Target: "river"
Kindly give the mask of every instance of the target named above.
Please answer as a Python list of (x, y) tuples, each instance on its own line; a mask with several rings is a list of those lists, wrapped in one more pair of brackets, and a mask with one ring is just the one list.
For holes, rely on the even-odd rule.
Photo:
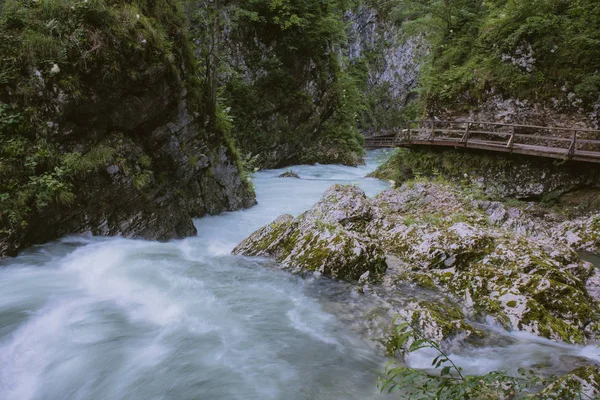
[[(339, 166), (293, 166), (302, 179), (276, 178), (283, 170), (262, 171), (253, 176), (259, 204), (251, 209), (196, 220), (199, 236), (168, 243), (75, 235), (25, 251), (16, 258), (0, 261), (0, 400), (59, 400), (250, 399), (381, 399), (375, 384), (387, 361), (361, 328), (360, 318), (376, 308), (376, 303), (350, 289), (350, 285), (323, 278), (292, 275), (268, 260), (231, 256), (230, 252), (238, 242), (282, 213), (300, 214), (314, 204), (333, 183), (357, 184), (371, 196), (388, 187), (386, 183), (364, 177), (380, 163), (383, 152), (370, 152), (365, 166), (354, 168)], [(469, 371), (482, 373), (507, 366), (545, 363), (555, 370), (569, 358), (598, 357), (590, 348), (557, 344), (526, 335), (498, 332), (498, 344), (476, 349), (459, 349), (455, 357)], [(412, 355), (411, 364), (418, 367), (430, 364), (430, 355), (426, 351)]]

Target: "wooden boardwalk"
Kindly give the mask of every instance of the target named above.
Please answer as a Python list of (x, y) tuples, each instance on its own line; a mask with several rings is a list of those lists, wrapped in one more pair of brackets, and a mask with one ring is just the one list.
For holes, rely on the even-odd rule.
[(388, 148), (403, 147), (432, 146), (475, 149), (488, 151), (519, 154), (595, 163), (600, 163), (600, 130), (509, 124), (476, 121), (445, 121), (430, 120), (426, 121), (410, 121), (405, 123), (389, 133), (365, 138), (365, 148)]

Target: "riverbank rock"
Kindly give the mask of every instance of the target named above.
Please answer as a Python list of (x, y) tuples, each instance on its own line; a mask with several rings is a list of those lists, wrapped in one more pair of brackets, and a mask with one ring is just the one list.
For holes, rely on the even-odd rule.
[(494, 154), (465, 150), (457, 150), (451, 151), (435, 149), (424, 149), (413, 148), (398, 150), (391, 158), (371, 175), (381, 179), (391, 180), (400, 184), (417, 176), (430, 178), (440, 177), (456, 183), (471, 184), (478, 187), (486, 195), (498, 198), (541, 199), (547, 202), (558, 201), (562, 195), (578, 190), (584, 187), (594, 189), (597, 194), (600, 187), (600, 168), (570, 161), (560, 165), (551, 159), (501, 154)]
[(565, 222), (557, 227), (553, 233), (553, 238), (558, 241), (562, 242), (577, 250), (590, 252), (600, 254), (600, 214), (596, 214), (587, 218), (583, 218)]
[(285, 266), (298, 270), (314, 271), (333, 277), (350, 280), (357, 280), (365, 274), (377, 275), (385, 270), (385, 257), (374, 241), (364, 234), (365, 225), (372, 217), (370, 205), (364, 193), (356, 187), (336, 185), (326, 191), (323, 198), (308, 211), (295, 219), (288, 215), (282, 216), (269, 225), (258, 230), (234, 249), (234, 254), (254, 256), (270, 256), (275, 258)]
[(409, 282), (425, 289), (448, 295), (459, 305), (458, 311), (445, 309), (443, 304), (419, 301), (407, 308), (404, 317), (423, 329), (430, 337), (440, 340), (463, 333), (469, 335), (477, 332), (465, 320), (491, 321), (507, 329), (518, 329), (551, 339), (575, 343), (584, 343), (596, 337), (598, 304), (587, 292), (586, 283), (594, 272), (593, 265), (583, 261), (569, 246), (550, 241), (547, 235), (539, 238), (531, 233), (530, 221), (521, 226), (515, 225), (520, 215), (518, 210), (505, 209), (491, 203), (482, 203), (477, 193), (471, 193), (451, 184), (425, 181), (412, 182), (369, 199), (356, 187), (336, 185), (328, 190), (321, 201), (310, 210), (296, 219), (286, 215), (252, 235), (236, 248), (236, 254), (273, 256), (288, 266), (320, 272), (333, 277), (356, 280), (367, 271), (371, 275), (363, 290), (375, 290), (379, 285), (388, 288), (386, 296), (399, 296), (394, 290)]
[(287, 171), (283, 173), (278, 176), (280, 178), (293, 178), (300, 179), (300, 176), (292, 170), (287, 170)]
[[(223, 132), (210, 126), (201, 101), (203, 89), (191, 77), (197, 73), (184, 15), (172, 2), (155, 1), (138, 3), (135, 13), (127, 2), (82, 2), (81, 7), (55, 1), (45, 7), (15, 2), (11, 10), (19, 22), (0, 21), (0, 50), (4, 56), (1, 61), (2, 81), (0, 89), (0, 257), (14, 254), (28, 246), (53, 240), (67, 234), (85, 232), (160, 240), (188, 237), (197, 233), (191, 218), (252, 206), (256, 200), (251, 185), (244, 176), (236, 150)], [(61, 26), (61, 34), (49, 35), (48, 26)], [(40, 38), (48, 39), (46, 45), (34, 44)]]
[(577, 398), (584, 399), (596, 399), (600, 398), (600, 367), (596, 365), (593, 366), (581, 367), (553, 382), (536, 395), (535, 398), (544, 399), (572, 399)]

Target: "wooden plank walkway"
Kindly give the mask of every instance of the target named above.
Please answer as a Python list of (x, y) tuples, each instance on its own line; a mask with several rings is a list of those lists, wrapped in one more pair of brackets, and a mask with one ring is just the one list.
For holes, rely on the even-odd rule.
[(497, 152), (520, 154), (595, 163), (600, 163), (600, 130), (510, 124), (476, 121), (445, 121), (430, 120), (426, 121), (408, 121), (389, 133), (365, 138), (365, 148), (386, 148), (424, 146), (436, 146), (457, 148), (466, 148)]

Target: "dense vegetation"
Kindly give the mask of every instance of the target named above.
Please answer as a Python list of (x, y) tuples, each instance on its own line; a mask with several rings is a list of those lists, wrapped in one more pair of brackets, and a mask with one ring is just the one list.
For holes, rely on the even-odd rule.
[(504, 0), (485, 1), (481, 0), (403, 0), (395, 2), (394, 15), (402, 25), (406, 35), (424, 35), (430, 44), (431, 50), (420, 79), (421, 109), (434, 113), (472, 108), (487, 99), (490, 95), (499, 94), (504, 97), (531, 101), (567, 111), (593, 111), (600, 99), (600, 3), (594, 0), (534, 0), (530, 1)]
[(386, 375), (379, 382), (380, 391), (388, 393), (397, 392), (402, 393), (402, 398), (410, 400), (423, 399), (450, 400), (493, 399), (521, 399), (525, 400), (544, 399), (593, 399), (590, 388), (586, 386), (587, 382), (598, 380), (598, 372), (592, 367), (580, 367), (570, 374), (560, 378), (554, 377), (540, 377), (532, 370), (519, 369), (517, 376), (511, 376), (501, 371), (495, 371), (479, 376), (466, 374), (461, 367), (456, 365), (440, 344), (424, 336), (409, 323), (399, 320), (394, 327), (392, 344), (397, 350), (409, 353), (425, 349), (434, 349), (436, 356), (431, 364), (432, 371), (416, 369), (390, 362), (386, 368)]
[[(231, 132), (248, 158), (265, 156), (270, 151), (277, 153), (272, 159), (254, 159), (261, 167), (304, 162), (334, 162), (355, 163), (362, 152), (361, 139), (356, 123), (362, 102), (357, 83), (346, 68), (342, 48), (345, 43), (345, 29), (344, 12), (349, 10), (354, 2), (346, 0), (255, 0), (221, 2), (218, 6), (203, 4), (193, 16), (194, 35), (203, 44), (211, 43), (212, 54), (203, 53), (200, 59), (217, 58), (219, 73), (219, 96), (221, 120), (229, 122)], [(342, 156), (329, 156), (319, 150), (327, 147), (336, 149)]]
[[(95, 143), (93, 151), (76, 150), (79, 131), (62, 123), (66, 119), (82, 125), (103, 106), (126, 92), (165, 79), (171, 88), (186, 88), (191, 107), (204, 118), (207, 129), (227, 132), (232, 138), (230, 148), (240, 147), (250, 165), (271, 166), (303, 162), (358, 162), (362, 150), (360, 131), (387, 129), (403, 119), (473, 108), (494, 94), (531, 101), (573, 111), (591, 111), (598, 107), (600, 87), (600, 4), (592, 0), (540, 0), (524, 2), (512, 0), (263, 0), (177, 1), (50, 0), (30, 1), (3, 0), (0, 4), (0, 202), (2, 226), (23, 224), (32, 208), (73, 201), (73, 180), (119, 155), (109, 141)], [(394, 104), (385, 85), (368, 85), (370, 71), (384, 62), (385, 49), (416, 37), (425, 38), (430, 50), (425, 54), (417, 89), (420, 101), (411, 105)], [(366, 8), (374, 11), (380, 31), (371, 46), (364, 49), (359, 58), (348, 58), (349, 17)], [(403, 38), (383, 34), (380, 26), (401, 28)], [(149, 177), (147, 162), (140, 162), (140, 185)], [(196, 47), (192, 47), (183, 5), (189, 18)], [(68, 147), (62, 143), (69, 131)]]
[[(42, 209), (52, 204), (69, 204), (74, 201), (73, 178), (105, 164), (116, 155), (118, 149), (99, 142), (86, 154), (65, 148), (65, 141), (77, 148), (78, 140), (81, 148), (87, 147), (86, 139), (75, 126), (93, 117), (97, 108), (116, 99), (125, 88), (145, 87), (159, 77), (166, 76), (177, 86), (182, 79), (178, 62), (183, 59), (191, 66), (191, 56), (182, 15), (171, 11), (178, 3), (169, 0), (161, 1), (114, 2), (101, 0), (82, 1), (66, 0), (17, 1), (10, 0), (0, 3), (0, 166), (0, 221), (1, 233), (26, 227), (28, 215), (35, 209)], [(65, 120), (71, 120), (70, 126), (64, 126)], [(139, 178), (140, 185), (145, 178), (142, 173)]]
[[(201, 123), (191, 136), (199, 139), (189, 146), (197, 146), (200, 141), (209, 146), (203, 154), (221, 147), (223, 134), (217, 125), (210, 90), (197, 64), (186, 18), (180, 0), (142, 0), (129, 2), (108, 0), (53, 0), (25, 1), (7, 0), (0, 3), (0, 243), (20, 241), (29, 224), (43, 213), (61, 215), (61, 210), (76, 209), (87, 202), (86, 198), (103, 185), (112, 185), (105, 167), (112, 165), (125, 176), (118, 183), (131, 186), (148, 201), (169, 191), (181, 200), (186, 196), (168, 180), (169, 173), (178, 170), (173, 157), (152, 151), (163, 146), (159, 140), (149, 141), (149, 134), (153, 129), (181, 116), (180, 104), (184, 103), (185, 113), (195, 113)], [(208, 165), (200, 160), (197, 147), (180, 148), (182, 157), (188, 158), (191, 167)], [(235, 148), (229, 143), (229, 157), (235, 161)], [(110, 201), (96, 208), (110, 207)]]

